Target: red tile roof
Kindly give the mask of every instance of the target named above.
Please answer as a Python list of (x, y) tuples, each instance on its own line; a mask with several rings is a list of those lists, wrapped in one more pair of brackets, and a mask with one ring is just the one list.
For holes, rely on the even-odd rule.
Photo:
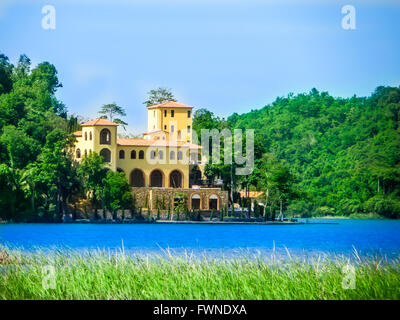
[(118, 124), (105, 119), (98, 118), (98, 119), (86, 122), (80, 125), (83, 127), (86, 126), (118, 126)]
[(150, 106), (148, 106), (148, 109), (159, 108), (188, 108), (192, 109), (193, 107), (194, 106), (187, 105), (173, 101), (165, 101), (167, 102), (163, 102), (163, 103)]
[(82, 136), (82, 131), (77, 131), (73, 133), (74, 135), (80, 137), (78, 136)]
[(117, 145), (122, 146), (140, 146), (147, 147), (151, 146), (158, 147), (180, 147), (194, 149), (201, 149), (201, 146), (182, 141), (178, 141), (158, 140), (143, 139), (131, 138), (118, 138), (117, 141)]

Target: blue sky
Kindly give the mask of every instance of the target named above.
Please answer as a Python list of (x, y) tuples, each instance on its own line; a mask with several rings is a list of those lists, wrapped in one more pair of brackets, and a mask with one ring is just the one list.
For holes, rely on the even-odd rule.
[[(78, 114), (86, 118), (93, 118), (102, 104), (115, 102), (127, 110), (128, 132), (139, 133), (146, 130), (146, 109), (142, 103), (148, 90), (162, 86), (171, 88), (179, 101), (200, 108), (208, 108), (218, 115), (226, 117), (235, 112), (242, 113), (271, 103), (278, 96), (308, 91), (314, 87), (336, 96), (368, 95), (379, 85), (400, 86), (400, 1), (371, 0), (357, 1), (306, 1), (204, 0), (90, 1), (77, 0), (19, 1), (1, 0), (0, 5), (0, 50), (15, 63), (21, 53), (28, 54), (34, 65), (44, 60), (55, 64), (64, 87), (59, 89), (58, 96), (66, 105), (70, 113)], [(341, 26), (342, 17), (341, 8), (349, 3), (356, 8), (356, 30), (344, 30)], [(41, 26), (42, 6), (52, 4), (56, 10), (56, 30), (44, 30)]]

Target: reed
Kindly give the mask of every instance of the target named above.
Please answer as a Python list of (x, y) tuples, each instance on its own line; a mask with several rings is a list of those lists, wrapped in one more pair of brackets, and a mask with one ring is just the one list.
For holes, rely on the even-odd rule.
[[(358, 257), (351, 262), (355, 269), (355, 289), (343, 289), (342, 282), (346, 275), (343, 268), (350, 262), (342, 257), (326, 259), (301, 260), (293, 258), (279, 259), (259, 255), (236, 258), (215, 258), (190, 254), (176, 255), (167, 250), (158, 255), (129, 255), (122, 249), (116, 252), (98, 251), (88, 251), (83, 253), (59, 251), (47, 252), (24, 253), (20, 250), (2, 247), (0, 250), (3, 258), (0, 262), (0, 299), (400, 299), (400, 261), (397, 259), (389, 261), (376, 259), (363, 260)], [(49, 275), (45, 271), (47, 265), (55, 268), (55, 289), (45, 288), (43, 283)]]

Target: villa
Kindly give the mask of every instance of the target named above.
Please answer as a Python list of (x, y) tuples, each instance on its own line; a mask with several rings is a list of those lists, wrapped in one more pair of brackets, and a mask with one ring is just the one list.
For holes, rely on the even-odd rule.
[(167, 203), (173, 209), (182, 194), (186, 195), (189, 210), (220, 210), (227, 204), (228, 198), (227, 191), (222, 191), (220, 187), (208, 181), (204, 174), (204, 169), (207, 159), (201, 154), (201, 146), (192, 143), (192, 123), (193, 107), (173, 101), (168, 101), (163, 103), (147, 107), (148, 111), (148, 131), (143, 134), (143, 138), (118, 138), (117, 128), (118, 124), (105, 119), (97, 119), (81, 124), (82, 130), (74, 133), (77, 140), (73, 152), (75, 160), (79, 161), (85, 156), (94, 151), (102, 155), (107, 165), (111, 170), (125, 173), (137, 200), (137, 206), (151, 210), (160, 209), (160, 202)]

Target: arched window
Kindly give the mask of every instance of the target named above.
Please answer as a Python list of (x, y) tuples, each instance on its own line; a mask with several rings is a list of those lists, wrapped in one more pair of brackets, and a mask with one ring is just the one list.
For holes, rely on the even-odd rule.
[(79, 148), (77, 149), (76, 150), (76, 158), (79, 158), (77, 159), (81, 158), (81, 152)]
[(84, 135), (85, 139), (86, 141), (87, 139), (87, 133), (86, 131)]
[(90, 150), (89, 148), (89, 154), (93, 153), (92, 152), (91, 148)]
[(139, 152), (139, 159), (144, 159), (144, 152), (145, 151), (141, 150)]
[(181, 138), (181, 130), (178, 130), (178, 140), (182, 139)]
[(102, 129), (100, 133), (100, 144), (111, 144), (111, 134), (109, 130), (107, 129)]
[(154, 150), (150, 152), (150, 157), (151, 159), (155, 159), (156, 153)]
[(100, 155), (103, 157), (105, 162), (111, 162), (111, 153), (109, 149), (105, 148), (100, 151)]
[(194, 194), (191, 198), (191, 209), (194, 210), (200, 210), (201, 208), (200, 206), (201, 202), (201, 198), (199, 194)]
[(175, 152), (174, 151), (170, 151), (170, 160), (174, 160), (175, 158)]
[(182, 160), (183, 156), (182, 152), (180, 150), (178, 153), (178, 160)]
[(144, 174), (142, 170), (138, 169), (133, 169), (130, 175), (130, 183), (132, 187), (144, 187), (145, 185)]
[(150, 175), (150, 186), (153, 187), (162, 187), (163, 185), (163, 175), (161, 171), (157, 169), (155, 170), (153, 170)]
[(163, 157), (163, 151), (161, 150), (158, 151), (159, 159), (161, 159), (162, 161)]
[(120, 150), (119, 153), (119, 157), (120, 159), (124, 159), (125, 158), (125, 154), (124, 150)]
[(137, 151), (133, 150), (131, 152), (131, 159), (136, 159), (136, 152)]
[(89, 140), (92, 140), (92, 132), (89, 132)]
[(218, 210), (219, 205), (218, 200), (219, 200), (217, 195), (214, 194), (209, 197), (209, 210), (215, 209), (213, 210)]
[(170, 187), (175, 188), (181, 188), (182, 186), (182, 175), (180, 171), (176, 170), (175, 170), (170, 173)]
[(87, 150), (85, 149), (84, 154), (85, 158), (87, 155)]

